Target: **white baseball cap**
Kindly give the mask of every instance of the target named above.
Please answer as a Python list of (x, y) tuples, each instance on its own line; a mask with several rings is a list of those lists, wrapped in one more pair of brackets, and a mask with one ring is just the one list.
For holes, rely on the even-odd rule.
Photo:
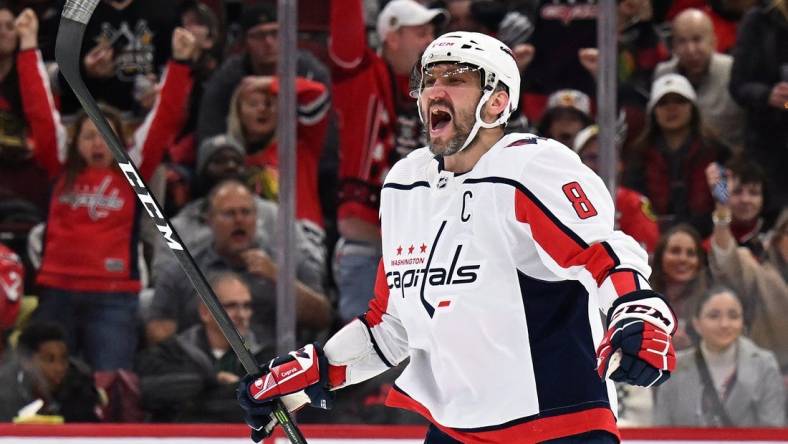
[(551, 94), (548, 99), (547, 106), (548, 110), (555, 108), (569, 108), (574, 109), (586, 115), (591, 115), (591, 104), (589, 96), (581, 91), (570, 89), (562, 89)]
[(389, 32), (394, 31), (403, 26), (418, 26), (427, 24), (437, 19), (441, 22), (445, 22), (448, 17), (448, 12), (444, 9), (429, 9), (414, 0), (391, 0), (383, 9), (378, 16), (377, 25), (377, 32), (381, 41), (384, 41)]
[(666, 95), (670, 93), (678, 94), (691, 102), (696, 104), (697, 98), (696, 92), (687, 78), (679, 74), (674, 73), (670, 73), (657, 78), (652, 84), (650, 98), (648, 104), (649, 113), (659, 101)]

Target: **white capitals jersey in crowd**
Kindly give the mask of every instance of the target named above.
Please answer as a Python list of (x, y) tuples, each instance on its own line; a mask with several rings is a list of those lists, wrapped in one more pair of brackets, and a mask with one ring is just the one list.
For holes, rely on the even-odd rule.
[(595, 349), (603, 334), (601, 318), (616, 297), (648, 286), (649, 267), (646, 254), (632, 238), (614, 230), (614, 203), (602, 181), (580, 162), (576, 154), (558, 142), (527, 134), (509, 134), (493, 146), (468, 173), (457, 175), (442, 169), (442, 160), (423, 147), (396, 164), (386, 178), (381, 199), (383, 255), (374, 302), (363, 319), (371, 334), (371, 341), (383, 361), (392, 366), (410, 356), (410, 361), (389, 397), (388, 404), (417, 410), (439, 425), (468, 435), (523, 432), (546, 438), (593, 429), (615, 429), (615, 395), (611, 384), (606, 384), (597, 376)]

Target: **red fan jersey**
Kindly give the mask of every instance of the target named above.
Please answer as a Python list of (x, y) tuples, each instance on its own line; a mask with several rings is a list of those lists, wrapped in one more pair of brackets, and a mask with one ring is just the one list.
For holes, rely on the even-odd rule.
[(649, 252), (653, 252), (659, 237), (659, 228), (649, 200), (646, 196), (632, 189), (621, 186), (619, 186), (616, 192), (615, 206), (616, 208), (616, 227), (636, 240)]
[[(299, 77), (296, 81), (297, 108), (297, 138), (296, 219), (309, 221), (322, 229), (323, 220), (318, 191), (318, 167), (327, 127), (328, 93), (325, 84)], [(262, 150), (247, 156), (247, 164), (254, 170), (251, 185), (257, 194), (274, 200), (278, 200), (278, 144), (275, 140)], [(270, 86), (272, 94), (277, 94), (279, 87), (279, 80), (275, 78)]]
[[(136, 292), (140, 290), (138, 267), (139, 219), (140, 208), (136, 197), (122, 173), (114, 166), (107, 168), (87, 167), (77, 174), (71, 186), (67, 186), (63, 169), (66, 154), (63, 128), (59, 120), (59, 114), (54, 107), (48, 85), (44, 76), (40, 82), (23, 89), (23, 100), (35, 101), (42, 107), (49, 110), (50, 118), (33, 129), (51, 135), (49, 144), (37, 144), (35, 154), (38, 161), (55, 181), (49, 210), (42, 263), (37, 280), (38, 285), (74, 291), (97, 291)], [(135, 133), (133, 145), (128, 154), (138, 167), (143, 178), (147, 180), (161, 161), (164, 151), (177, 134), (185, 120), (187, 100), (192, 86), (191, 69), (186, 65), (170, 61), (163, 75), (160, 95), (145, 121)]]

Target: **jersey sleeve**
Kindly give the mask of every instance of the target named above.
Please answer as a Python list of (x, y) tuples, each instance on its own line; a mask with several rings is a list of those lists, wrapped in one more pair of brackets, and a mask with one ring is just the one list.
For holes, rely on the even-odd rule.
[(375, 286), (375, 296), (371, 301), (367, 312), (344, 327), (329, 340), (324, 348), (329, 365), (329, 376), (331, 388), (340, 388), (367, 380), (402, 362), (408, 356), (408, 344), (406, 331), (399, 319), (394, 305), (389, 303), (389, 292), (382, 260), (378, 268)]
[(635, 240), (621, 232), (614, 230), (614, 208), (611, 196), (601, 179), (580, 162), (579, 158), (566, 147), (552, 140), (540, 140), (535, 148), (539, 151), (527, 162), (521, 175), (522, 186), (515, 191), (515, 214), (517, 221), (528, 224), (542, 262), (556, 274), (567, 279), (579, 280), (582, 272), (588, 272), (598, 288), (598, 301), (600, 309), (606, 313), (617, 298), (642, 290), (651, 290), (647, 280), (651, 271), (646, 253)]
[(162, 77), (161, 89), (152, 109), (141, 126), (135, 131), (133, 146), (129, 153), (130, 157), (138, 167), (144, 180), (148, 180), (161, 161), (166, 150), (174, 140), (186, 121), (188, 110), (188, 103), (193, 81), (190, 67), (182, 63), (171, 61), (167, 66)]
[(54, 102), (48, 76), (45, 69), (40, 51), (36, 49), (27, 49), (19, 52), (16, 57), (16, 68), (18, 73), (23, 110), (29, 133), (34, 145), (34, 156), (38, 164), (47, 171), (50, 178), (58, 177), (66, 157), (66, 131)]
[(334, 71), (353, 71), (361, 66), (367, 51), (367, 43), (362, 0), (331, 0), (330, 22), (329, 57)]
[[(295, 83), (297, 106), (297, 120), (298, 126), (297, 130), (299, 141), (312, 150), (319, 156), (322, 150), (328, 123), (328, 114), (331, 104), (330, 95), (327, 87), (322, 83), (302, 77), (296, 77)], [(271, 93), (278, 94), (280, 87), (279, 79), (274, 76), (270, 88)]]

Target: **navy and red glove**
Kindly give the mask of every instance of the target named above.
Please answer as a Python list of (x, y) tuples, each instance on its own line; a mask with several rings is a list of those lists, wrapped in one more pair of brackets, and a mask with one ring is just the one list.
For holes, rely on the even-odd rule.
[[(609, 377), (612, 381), (626, 382), (633, 385), (648, 387), (659, 385), (666, 381), (675, 367), (675, 352), (672, 342), (672, 335), (677, 327), (674, 314), (662, 296), (652, 290), (640, 290), (618, 298), (609, 311), (608, 320), (608, 329), (597, 351), (597, 370), (601, 378), (605, 378), (609, 370), (613, 370)], [(621, 354), (619, 366), (615, 369), (609, 368), (613, 354), (620, 350)]]
[(245, 421), (252, 428), (251, 437), (254, 442), (259, 442), (270, 435), (277, 422), (272, 415), (276, 401), (281, 399), (288, 411), (295, 411), (307, 404), (324, 409), (330, 409), (333, 404), (333, 393), (329, 391), (328, 380), (328, 364), (320, 345), (310, 344), (284, 356), (278, 357), (261, 367), (261, 373), (245, 376), (239, 383), (237, 394), (238, 401), (245, 413)]

